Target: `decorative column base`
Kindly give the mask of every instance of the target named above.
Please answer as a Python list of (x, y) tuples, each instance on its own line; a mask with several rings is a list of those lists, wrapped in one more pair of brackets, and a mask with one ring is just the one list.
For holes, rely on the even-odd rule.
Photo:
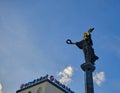
[(85, 93), (94, 93), (93, 79), (92, 73), (95, 69), (95, 66), (89, 62), (90, 63), (83, 63), (81, 66), (81, 67), (85, 74)]

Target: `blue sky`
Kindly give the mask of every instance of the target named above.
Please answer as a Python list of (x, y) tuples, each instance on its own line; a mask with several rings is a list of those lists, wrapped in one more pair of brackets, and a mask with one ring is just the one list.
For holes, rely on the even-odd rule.
[(25, 83), (44, 75), (48, 74), (53, 75), (58, 79), (60, 79), (60, 72), (65, 73), (66, 69), (70, 67), (72, 68), (72, 74), (69, 74), (70, 81), (68, 85), (75, 93), (84, 93), (84, 74), (80, 67), (84, 60), (83, 52), (73, 45), (67, 45), (66, 41), (68, 38), (74, 41), (79, 41), (83, 39), (83, 33), (89, 29), (89, 28), (94, 27), (95, 29), (92, 34), (92, 38), (94, 43), (95, 54), (99, 56), (99, 60), (96, 63), (96, 69), (94, 75), (100, 73), (104, 74), (104, 79), (99, 86), (97, 83), (94, 83), (95, 91), (97, 93), (114, 93), (112, 92), (119, 93), (120, 91), (120, 76), (119, 72), (120, 58), (120, 27), (120, 0), (0, 0), (0, 86), (2, 86), (2, 90), (1, 93), (14, 93), (18, 90), (21, 83)]

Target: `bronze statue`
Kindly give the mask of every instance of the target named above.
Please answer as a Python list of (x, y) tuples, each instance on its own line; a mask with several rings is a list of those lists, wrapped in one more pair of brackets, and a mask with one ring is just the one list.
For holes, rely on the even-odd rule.
[(93, 43), (91, 38), (91, 34), (94, 29), (95, 28), (91, 28), (87, 31), (89, 32), (87, 33), (84, 32), (83, 37), (84, 39), (78, 42), (73, 42), (69, 39), (65, 42), (68, 44), (75, 44), (78, 48), (82, 49), (85, 57), (85, 62), (91, 62), (93, 65), (94, 63), (98, 58), (99, 57), (95, 55), (94, 51), (93, 47), (92, 49)]

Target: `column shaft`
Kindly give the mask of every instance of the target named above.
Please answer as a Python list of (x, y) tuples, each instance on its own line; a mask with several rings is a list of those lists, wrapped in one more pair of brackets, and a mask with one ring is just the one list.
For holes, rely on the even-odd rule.
[(85, 93), (94, 93), (94, 88), (93, 81), (92, 72), (90, 71), (86, 71), (84, 72), (85, 76)]

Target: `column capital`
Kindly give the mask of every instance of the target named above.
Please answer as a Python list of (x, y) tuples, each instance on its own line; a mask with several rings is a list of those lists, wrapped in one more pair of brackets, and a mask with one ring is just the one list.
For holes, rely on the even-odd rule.
[(95, 70), (95, 66), (90, 62), (85, 63), (81, 64), (81, 67), (83, 71), (92, 71), (92, 72)]

